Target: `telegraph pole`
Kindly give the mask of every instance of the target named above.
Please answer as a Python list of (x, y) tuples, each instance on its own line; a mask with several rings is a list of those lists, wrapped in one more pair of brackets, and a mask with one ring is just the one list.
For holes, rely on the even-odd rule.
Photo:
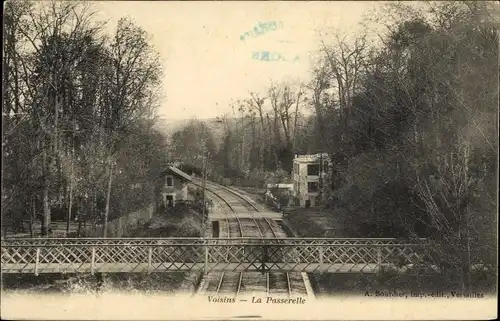
[(323, 155), (322, 151), (320, 155), (319, 170), (319, 187), (318, 200), (321, 204), (322, 203), (322, 199), (323, 195), (322, 196), (323, 188)]
[(206, 156), (206, 158), (204, 154), (203, 156), (202, 177), (202, 205), (202, 237), (206, 236), (205, 235), (205, 226), (206, 196), (206, 192), (205, 194), (206, 186), (206, 177), (208, 157), (208, 150)]

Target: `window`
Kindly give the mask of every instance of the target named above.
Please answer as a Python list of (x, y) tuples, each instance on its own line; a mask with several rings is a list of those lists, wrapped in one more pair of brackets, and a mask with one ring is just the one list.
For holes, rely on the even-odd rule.
[(307, 175), (312, 175), (316, 176), (319, 175), (319, 164), (309, 164), (307, 167)]
[(166, 186), (168, 187), (172, 187), (174, 186), (173, 181), (173, 176), (167, 176), (166, 181)]
[(309, 193), (313, 193), (318, 192), (319, 186), (318, 182), (308, 182), (308, 191)]

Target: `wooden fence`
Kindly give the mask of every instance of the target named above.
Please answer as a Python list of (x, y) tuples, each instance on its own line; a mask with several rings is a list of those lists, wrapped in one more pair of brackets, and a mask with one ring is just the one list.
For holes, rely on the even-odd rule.
[[(134, 212), (115, 219), (108, 222), (107, 233), (107, 237), (122, 237), (125, 233), (131, 229), (136, 227), (141, 221), (145, 221), (153, 217), (154, 209), (154, 205), (152, 204), (147, 207)], [(82, 228), (82, 236), (87, 237), (103, 237), (103, 225), (98, 225), (94, 227), (91, 227)]]

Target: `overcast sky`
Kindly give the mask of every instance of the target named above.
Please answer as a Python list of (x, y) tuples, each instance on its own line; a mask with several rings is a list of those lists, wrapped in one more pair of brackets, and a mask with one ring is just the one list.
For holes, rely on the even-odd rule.
[[(119, 18), (129, 16), (151, 36), (151, 42), (160, 54), (164, 65), (165, 77), (163, 85), (165, 98), (158, 112), (160, 117), (169, 119), (204, 118), (212, 118), (231, 111), (229, 104), (232, 99), (246, 98), (249, 91), (263, 92), (271, 79), (278, 81), (290, 81), (307, 80), (310, 68), (310, 53), (318, 50), (319, 31), (334, 28), (353, 35), (360, 32), (359, 23), (365, 14), (381, 5), (376, 2), (186, 2), (125, 1), (115, 2), (95, 2), (101, 20), (108, 20), (109, 29), (114, 29)], [(276, 22), (278, 29), (256, 36), (247, 36), (243, 41), (241, 36), (250, 31), (260, 22)], [(256, 59), (255, 53), (264, 51), (279, 54), (287, 61), (265, 61)]]

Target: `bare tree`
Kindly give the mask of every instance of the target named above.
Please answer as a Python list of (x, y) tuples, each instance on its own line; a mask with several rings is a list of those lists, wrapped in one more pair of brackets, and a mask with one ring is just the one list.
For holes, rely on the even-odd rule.
[[(6, 12), (7, 21), (6, 30), (7, 41), (4, 62), (8, 65), (3, 74), (4, 82), (8, 83), (4, 97), (3, 116), (9, 115), (6, 123), (8, 127), (3, 136), (9, 163), (7, 180), (9, 199), (19, 199), (10, 204), (8, 212), (20, 219), (15, 206), (32, 207), (34, 213), (39, 209), (43, 209), (42, 234), (48, 235), (52, 214), (59, 215), (66, 206), (68, 223), (72, 219), (73, 204), (86, 208), (84, 218), (96, 221), (99, 215), (100, 199), (104, 193), (108, 205), (104, 212), (109, 214), (111, 206), (111, 190), (114, 180), (113, 175), (118, 172), (113, 158), (117, 150), (128, 145), (123, 140), (136, 122), (151, 118), (157, 95), (161, 70), (157, 56), (147, 42), (145, 32), (126, 19), (119, 22), (118, 31), (112, 41), (103, 35), (103, 24), (96, 20), (91, 4), (76, 2), (63, 2), (53, 1), (39, 3), (31, 2), (9, 3)], [(15, 163), (21, 156), (33, 160), (25, 165)], [(30, 221), (36, 215), (30, 214)]]

